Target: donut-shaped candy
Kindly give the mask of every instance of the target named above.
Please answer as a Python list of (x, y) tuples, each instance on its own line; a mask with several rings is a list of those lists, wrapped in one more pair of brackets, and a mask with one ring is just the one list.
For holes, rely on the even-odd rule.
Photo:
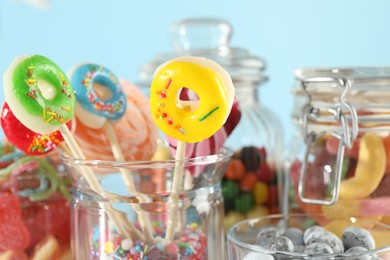
[[(241, 118), (241, 113), (237, 99), (235, 99), (230, 113), (225, 123), (222, 128), (209, 138), (197, 143), (188, 144), (186, 145), (185, 158), (193, 158), (202, 156), (206, 156), (218, 153), (219, 151), (224, 145), (227, 139), (233, 131), (238, 124)], [(171, 149), (172, 155), (176, 157), (177, 140), (168, 136), (167, 135), (166, 139)], [(185, 95), (180, 95), (185, 98)]]
[[(181, 141), (191, 143), (198, 142), (210, 137), (220, 129), (225, 122), (233, 105), (234, 95), (234, 88), (230, 77), (226, 71), (214, 61), (199, 57), (182, 57), (167, 62), (163, 64), (157, 69), (151, 86), (150, 97), (150, 103), (152, 115), (160, 130), (169, 136)], [(199, 101), (180, 100), (180, 95), (181, 91), (186, 88), (194, 92), (199, 97)]]
[(30, 129), (37, 133), (46, 134), (53, 132), (59, 129), (62, 124), (67, 122), (73, 117), (75, 100), (72, 88), (67, 77), (55, 63), (45, 57), (36, 55), (15, 58), (4, 74), (4, 94), (7, 102), (17, 119)]
[(76, 115), (83, 123), (92, 128), (102, 128), (107, 119), (115, 120), (121, 118), (124, 114), (126, 110), (126, 96), (118, 79), (110, 70), (102, 66), (94, 64), (84, 64), (74, 67), (68, 74), (77, 99), (76, 106)]
[[(19, 121), (15, 116), (5, 101), (1, 113), (1, 126), (6, 137), (10, 143), (11, 143), (20, 150), (27, 154), (32, 155), (42, 155), (52, 151), (64, 140), (60, 132), (58, 131), (52, 132), (48, 134), (40, 134), (33, 131), (28, 128)], [(72, 123), (69, 120), (67, 124)]]
[[(126, 161), (150, 160), (157, 147), (158, 129), (151, 116), (149, 102), (146, 96), (141, 92), (137, 86), (127, 81), (120, 79), (127, 101), (127, 108), (124, 116), (115, 123), (113, 127), (116, 135), (118, 139), (118, 143)], [(77, 122), (74, 136), (87, 159), (110, 160), (115, 160), (110, 143), (103, 128), (98, 129), (87, 126), (80, 119), (76, 117)]]

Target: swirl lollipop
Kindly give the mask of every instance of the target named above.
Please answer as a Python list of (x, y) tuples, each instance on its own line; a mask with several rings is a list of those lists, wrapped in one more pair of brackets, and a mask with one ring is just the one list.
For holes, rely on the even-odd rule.
[[(127, 99), (121, 84), (115, 74), (107, 68), (96, 64), (81, 64), (73, 68), (68, 74), (75, 92), (76, 100), (76, 115), (83, 124), (93, 129), (104, 129), (105, 135), (109, 141), (109, 145), (116, 161), (126, 161), (122, 151), (114, 130), (114, 122), (122, 119), (126, 111), (127, 103)], [(133, 209), (138, 213), (140, 223), (145, 233), (147, 242), (153, 241), (151, 221), (147, 217), (144, 211), (137, 205), (133, 205)], [(127, 169), (119, 168), (122, 174), (122, 178), (126, 185), (129, 192), (133, 194), (142, 202), (146, 202), (146, 198), (136, 190), (131, 174)]]
[[(192, 158), (211, 155), (217, 153), (224, 145), (227, 139), (239, 122), (241, 117), (241, 112), (239, 108), (238, 100), (235, 100), (232, 107), (231, 111), (225, 123), (221, 129), (217, 131), (214, 135), (200, 142), (186, 145), (185, 158)], [(169, 144), (170, 149), (172, 154), (175, 155), (176, 153), (177, 140), (168, 136), (166, 138)], [(204, 166), (197, 166), (193, 173), (194, 176), (196, 176), (200, 173)], [(189, 97), (190, 100), (196, 100), (194, 99)]]
[[(80, 159), (86, 159), (83, 154), (65, 123), (73, 118), (74, 112), (74, 108), (75, 98), (69, 80), (59, 67), (53, 62), (45, 57), (39, 55), (16, 57), (4, 74), (4, 92), (5, 98), (10, 108), (15, 116), (21, 123), (34, 132), (41, 134), (49, 134), (59, 130), (72, 153), (76, 157)], [(108, 203), (101, 206), (106, 209), (109, 217), (118, 232), (129, 238), (131, 233), (136, 237), (142, 237), (134, 227), (127, 225), (131, 230), (130, 232), (125, 228), (123, 216), (116, 212)], [(92, 171), (88, 168), (82, 167), (82, 174), (85, 179), (95, 191), (105, 196), (107, 196)]]
[[(174, 226), (176, 221), (180, 186), (183, 177), (184, 157), (186, 147), (186, 143), (196, 143), (208, 138), (217, 132), (223, 125), (228, 117), (234, 101), (234, 88), (230, 77), (226, 71), (218, 64), (213, 61), (199, 57), (182, 57), (167, 62), (163, 64), (157, 69), (151, 86), (150, 97), (150, 103), (152, 115), (157, 125), (163, 133), (177, 140), (176, 162), (171, 193), (171, 204), (167, 226), (166, 239), (173, 240)], [(180, 95), (181, 91), (186, 88), (189, 89), (197, 94), (199, 101), (180, 100)]]
[[(136, 86), (124, 80), (119, 79), (127, 100), (127, 108), (122, 118), (114, 121), (113, 127), (115, 135), (118, 141), (119, 149), (122, 151), (125, 161), (139, 161), (150, 160), (156, 150), (158, 134), (158, 130), (150, 114), (149, 101)], [(115, 160), (114, 155), (111, 148), (111, 144), (104, 129), (100, 129), (92, 128), (85, 124), (82, 120), (77, 117), (77, 108), (76, 115), (77, 127), (75, 133), (75, 138), (88, 159), (107, 160), (105, 161)]]

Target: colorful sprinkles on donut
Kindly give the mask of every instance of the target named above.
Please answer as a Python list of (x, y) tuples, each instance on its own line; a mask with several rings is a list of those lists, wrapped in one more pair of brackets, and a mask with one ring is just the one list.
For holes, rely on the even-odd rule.
[[(151, 92), (150, 100), (151, 110), (157, 125), (166, 135), (181, 141), (191, 143), (195, 143), (208, 138), (221, 128), (226, 120), (233, 103), (234, 95), (234, 88), (229, 75), (222, 67), (213, 61), (199, 57), (181, 57), (161, 65), (157, 70), (151, 86)], [(193, 91), (198, 96), (198, 100), (182, 100), (181, 95), (182, 91)]]
[[(38, 99), (42, 98), (42, 93), (38, 86), (38, 82), (36, 74), (40, 75), (39, 72), (35, 73), (33, 72), (37, 70), (37, 67), (33, 65), (27, 67), (26, 79), (24, 79), (25, 83), (29, 86), (29, 90), (27, 94), (30, 98), (37, 99), (39, 103), (44, 103), (38, 100)], [(43, 106), (42, 117), (46, 122), (50, 122), (52, 120), (56, 120), (62, 124), (64, 122), (64, 118), (60, 111), (64, 111), (68, 112), (70, 110), (70, 106), (60, 106), (61, 110), (54, 110), (49, 106)], [(58, 77), (60, 78), (62, 86), (61, 93), (67, 97), (72, 98), (71, 92), (68, 88), (68, 83), (64, 76), (61, 72), (58, 72)], [(22, 67), (23, 70), (26, 67)]]
[[(167, 124), (174, 127), (175, 129), (180, 131), (181, 133), (185, 134), (186, 132), (181, 126), (180, 124), (174, 124), (173, 120), (172, 118), (168, 116), (168, 114), (163, 110), (165, 106), (164, 100), (167, 96), (167, 94), (165, 90), (161, 91), (157, 91), (157, 94), (162, 100), (158, 102), (157, 101), (158, 113), (155, 115), (157, 119), (163, 120), (167, 119)], [(168, 81), (167, 85), (165, 87), (166, 91), (168, 89), (172, 82), (172, 81), (171, 77)]]
[(34, 56), (17, 57), (8, 68), (4, 74), (4, 92), (6, 100), (16, 117), (21, 121), (25, 122), (26, 126), (35, 132), (44, 133), (49, 133), (58, 130), (61, 125), (72, 118), (75, 99), (73, 92), (68, 79), (59, 67), (53, 62), (45, 57), (38, 55), (32, 55)]
[(27, 154), (32, 155), (42, 155), (54, 150), (64, 139), (59, 131), (52, 132), (47, 134), (40, 134), (33, 131), (29, 129), (25, 126), (16, 118), (6, 102), (5, 102), (2, 108), (1, 115), (1, 125), (4, 133), (8, 140), (12, 143), (19, 149)]
[[(102, 66), (94, 64), (84, 64), (75, 67), (70, 74), (72, 84), (77, 100), (84, 109), (99, 116), (109, 119), (118, 119), (122, 117), (125, 112), (127, 100), (123, 91), (122, 87), (114, 73)], [(111, 97), (107, 99), (99, 96), (94, 87), (94, 82), (102, 85), (111, 92)]]
[(63, 140), (62, 137), (59, 132), (53, 132), (49, 134), (41, 134), (43, 135), (38, 134), (34, 136), (32, 141), (29, 146), (28, 151), (31, 152), (36, 152), (44, 154), (44, 153), (57, 147), (59, 143)]

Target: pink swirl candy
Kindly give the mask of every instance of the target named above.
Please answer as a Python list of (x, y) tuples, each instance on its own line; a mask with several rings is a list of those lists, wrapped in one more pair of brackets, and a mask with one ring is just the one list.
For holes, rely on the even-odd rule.
[[(149, 160), (155, 152), (157, 145), (158, 132), (151, 116), (148, 100), (136, 86), (126, 81), (119, 79), (122, 85), (127, 99), (127, 109), (123, 117), (114, 124), (114, 131), (123, 154), (126, 161)], [(103, 129), (94, 129), (89, 127), (76, 117), (77, 121), (75, 135), (76, 140), (78, 143), (87, 159), (108, 160), (115, 160), (109, 141)]]
[[(238, 124), (240, 120), (241, 116), (241, 112), (239, 108), (239, 104), (237, 98), (233, 104), (231, 111), (226, 122), (221, 129), (209, 138), (197, 143), (187, 143), (186, 147), (185, 158), (191, 158), (210, 155), (215, 154), (223, 147), (228, 137), (233, 131)], [(177, 140), (168, 136), (165, 136), (171, 150), (172, 155), (175, 156), (176, 152)], [(186, 92), (182, 91), (180, 95), (180, 100), (197, 100), (196, 94), (190, 92)], [(193, 175), (200, 172), (198, 168)]]

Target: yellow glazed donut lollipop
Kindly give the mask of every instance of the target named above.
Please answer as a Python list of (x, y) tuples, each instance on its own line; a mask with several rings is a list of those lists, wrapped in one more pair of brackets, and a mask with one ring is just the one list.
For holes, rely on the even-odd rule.
[[(186, 143), (196, 143), (208, 138), (218, 131), (223, 125), (227, 119), (233, 104), (235, 91), (230, 77), (226, 71), (214, 61), (200, 57), (181, 57), (162, 64), (156, 71), (154, 77), (151, 88), (150, 97), (151, 112), (154, 120), (162, 132), (169, 136), (178, 140), (177, 144), (175, 169), (173, 175), (172, 186), (170, 196), (170, 206), (165, 239), (169, 241), (173, 241), (178, 209), (181, 183), (183, 178), (184, 158)], [(185, 87), (197, 94), (199, 101), (187, 100), (181, 100), (180, 97), (181, 92)]]
[[(230, 76), (220, 65), (213, 61), (205, 58), (197, 57), (182, 57), (170, 61), (161, 65), (157, 70), (151, 87), (150, 100), (152, 115), (159, 128), (167, 135), (181, 141), (191, 143), (199, 142), (211, 136), (220, 129), (225, 122), (233, 105), (234, 95), (234, 88)], [(188, 101), (180, 100), (180, 93), (183, 88), (189, 89), (198, 95), (200, 101)]]

